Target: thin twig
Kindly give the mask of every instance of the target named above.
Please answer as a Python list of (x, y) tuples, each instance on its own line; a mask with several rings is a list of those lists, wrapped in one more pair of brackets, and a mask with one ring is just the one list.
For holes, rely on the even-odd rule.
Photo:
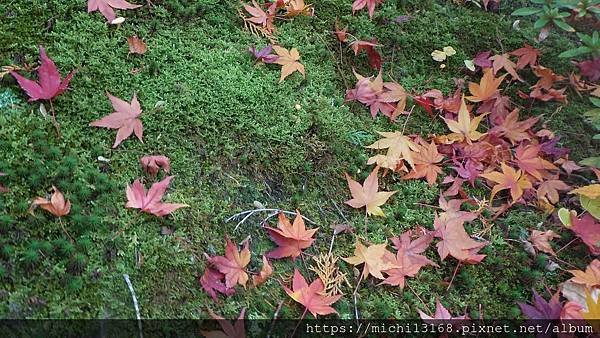
[(136, 318), (138, 322), (139, 338), (143, 338), (142, 322), (141, 319), (140, 312), (137, 299), (132, 284), (128, 275), (129, 274), (123, 274), (123, 276), (131, 294), (136, 314)]
[(410, 110), (408, 115), (404, 123), (401, 134), (404, 135), (405, 129), (410, 118), (415, 107), (415, 105), (413, 105)]
[(458, 263), (454, 271), (453, 275), (449, 284), (447, 288), (448, 291), (449, 289), (450, 288), (457, 273), (461, 263), (461, 261), (458, 261)]
[[(257, 209), (247, 210), (236, 214), (226, 219), (225, 222), (229, 222), (232, 220), (237, 219), (242, 216), (245, 215), (243, 219), (239, 221), (234, 229), (234, 231), (238, 229), (240, 225), (241, 225), (250, 218), (253, 214), (261, 212), (274, 212), (268, 216), (261, 224), (265, 223), (267, 220), (280, 212), (289, 215), (297, 216), (298, 214), (292, 211), (287, 211), (279, 209), (265, 208), (259, 208)], [(308, 218), (303, 215), (301, 215), (304, 220), (312, 224), (317, 224), (317, 223)]]
[(50, 105), (52, 118), (54, 127), (55, 127), (56, 132), (59, 139), (61, 138), (60, 127), (56, 118), (56, 115), (55, 110), (53, 105), (53, 101), (50, 99), (49, 101)]
[(276, 320), (278, 319), (279, 313), (283, 305), (283, 301), (281, 301), (276, 308), (275, 312), (274, 313), (273, 318), (271, 323), (270, 328), (267, 334), (266, 338), (270, 338), (270, 336), (275, 325)]

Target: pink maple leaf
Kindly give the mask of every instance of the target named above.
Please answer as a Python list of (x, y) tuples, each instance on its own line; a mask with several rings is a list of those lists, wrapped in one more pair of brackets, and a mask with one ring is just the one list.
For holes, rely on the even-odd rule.
[(96, 11), (100, 11), (102, 15), (106, 18), (108, 22), (112, 22), (116, 17), (114, 9), (135, 9), (141, 7), (141, 5), (135, 5), (128, 2), (124, 0), (88, 0), (88, 13)]
[(163, 203), (161, 200), (167, 189), (173, 176), (169, 176), (161, 181), (153, 184), (150, 189), (146, 192), (145, 188), (138, 178), (137, 178), (131, 186), (128, 185), (126, 189), (126, 194), (128, 201), (125, 208), (131, 208), (140, 209), (145, 212), (161, 217), (169, 214), (182, 207), (188, 207), (188, 204), (170, 203)]
[(110, 129), (118, 129), (116, 138), (112, 148), (116, 148), (120, 143), (134, 133), (141, 142), (143, 142), (143, 126), (141, 121), (139, 118), (142, 112), (140, 104), (135, 94), (132, 99), (131, 104), (114, 96), (107, 92), (109, 98), (115, 111), (101, 119), (91, 122), (89, 126), (109, 128)]

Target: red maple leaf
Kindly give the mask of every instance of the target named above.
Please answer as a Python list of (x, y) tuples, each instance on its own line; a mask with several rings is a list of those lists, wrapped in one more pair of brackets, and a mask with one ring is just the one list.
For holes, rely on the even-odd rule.
[(587, 60), (577, 63), (576, 64), (580, 70), (581, 75), (586, 77), (592, 82), (597, 82), (600, 78), (600, 57), (591, 60)]
[(583, 242), (587, 245), (593, 255), (600, 255), (600, 223), (597, 223), (594, 217), (588, 214), (586, 214), (580, 219), (576, 217), (572, 216), (571, 221), (572, 225), (568, 228), (581, 238)]
[(290, 257), (294, 260), (301, 254), (302, 250), (308, 248), (315, 240), (313, 237), (318, 228), (312, 229), (306, 229), (304, 221), (299, 211), (296, 210), (297, 214), (292, 225), (282, 212), (279, 213), (278, 220), (278, 228), (265, 227), (271, 238), (278, 246), (278, 247), (270, 251), (266, 255), (267, 257), (277, 259), (288, 257)]
[(357, 56), (361, 50), (364, 50), (367, 54), (370, 66), (376, 70), (380, 70), (382, 61), (381, 56), (375, 49), (376, 46), (381, 46), (377, 44), (377, 39), (373, 39), (370, 41), (366, 41), (358, 40), (351, 43), (349, 45)]
[(114, 9), (135, 9), (141, 7), (141, 5), (135, 5), (128, 2), (124, 0), (88, 0), (88, 13), (96, 11), (100, 11), (102, 15), (106, 18), (108, 22), (112, 22), (116, 17)]
[(217, 270), (225, 275), (225, 288), (231, 288), (238, 284), (239, 284), (245, 287), (249, 278), (245, 268), (250, 262), (250, 254), (248, 242), (246, 241), (241, 251), (238, 251), (236, 247), (227, 236), (226, 241), (225, 256), (219, 256), (211, 257), (209, 261)]
[(362, 9), (366, 6), (368, 9), (369, 16), (371, 19), (374, 13), (375, 7), (383, 2), (383, 0), (355, 0), (352, 5), (352, 11), (354, 15), (354, 12)]
[(406, 277), (413, 277), (419, 272), (422, 267), (428, 265), (439, 266), (421, 254), (426, 250), (433, 239), (432, 233), (428, 232), (413, 241), (411, 239), (412, 231), (408, 230), (400, 236), (391, 239), (397, 252), (395, 264), (400, 267), (384, 271), (389, 276), (380, 284), (386, 284), (395, 286), (404, 287)]
[(335, 309), (330, 306), (338, 300), (340, 299), (341, 295), (329, 296), (324, 295), (324, 285), (320, 278), (318, 278), (309, 285), (297, 269), (295, 269), (292, 284), (292, 290), (284, 286), (285, 292), (293, 299), (305, 307), (305, 311), (309, 311), (316, 319), (318, 315), (324, 315), (336, 313)]
[(98, 120), (91, 122), (89, 126), (109, 128), (110, 129), (118, 129), (116, 138), (112, 148), (116, 148), (120, 143), (134, 133), (139, 140), (143, 143), (143, 126), (141, 121), (139, 118), (142, 112), (141, 107), (136, 95), (134, 93), (131, 103), (122, 100), (106, 92), (115, 110), (116, 111)]
[(220, 272), (214, 268), (209, 265), (205, 270), (203, 275), (199, 278), (199, 282), (201, 286), (211, 297), (215, 301), (217, 301), (217, 296), (216, 292), (229, 296), (235, 293), (235, 288), (227, 288), (224, 281), (225, 275)]
[(466, 315), (455, 317), (453, 317), (447, 309), (436, 299), (436, 310), (433, 317), (426, 314), (422, 311), (418, 310), (420, 317), (426, 322), (430, 321), (436, 324), (440, 324), (440, 320), (466, 319), (470, 318)]
[(510, 52), (510, 54), (518, 57), (517, 66), (518, 69), (522, 69), (529, 65), (531, 67), (536, 66), (538, 58), (541, 54), (539, 50), (525, 43), (524, 47), (518, 49)]
[(61, 76), (54, 62), (46, 54), (44, 47), (40, 46), (39, 48), (41, 64), (37, 71), (39, 83), (24, 77), (13, 71), (9, 72), (17, 81), (20, 86), (27, 94), (30, 97), (29, 102), (40, 100), (51, 100), (63, 93), (67, 88), (75, 72), (71, 71), (61, 82)]
[(145, 188), (137, 178), (131, 186), (128, 185), (126, 189), (127, 201), (126, 208), (131, 208), (140, 209), (145, 212), (161, 217), (169, 214), (180, 208), (189, 206), (187, 204), (171, 203), (164, 203), (160, 201), (166, 191), (173, 176), (169, 176), (159, 182), (152, 184), (151, 188), (146, 192)]
[(218, 322), (222, 329), (222, 331), (206, 331), (202, 330), (200, 331), (203, 336), (207, 338), (245, 338), (246, 336), (244, 321), (245, 309), (244, 307), (240, 312), (238, 319), (237, 318), (232, 326), (231, 322), (209, 310), (209, 313), (212, 318)]
[(485, 242), (479, 242), (472, 239), (464, 229), (462, 218), (447, 219), (444, 217), (436, 216), (434, 222), (435, 236), (441, 238), (441, 241), (437, 243), (438, 253), (443, 261), (449, 254), (463, 263), (470, 264), (477, 264), (487, 256), (477, 253), (480, 249), (488, 244)]

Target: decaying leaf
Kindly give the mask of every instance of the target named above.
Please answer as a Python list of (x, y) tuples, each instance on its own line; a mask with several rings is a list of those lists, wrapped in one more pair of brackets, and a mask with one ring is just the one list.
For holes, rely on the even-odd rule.
[(42, 197), (36, 197), (33, 201), (31, 205), (30, 210), (32, 213), (35, 208), (39, 207), (47, 211), (53, 215), (59, 217), (65, 216), (69, 214), (71, 207), (70, 201), (66, 200), (61, 192), (54, 186), (52, 186), (53, 193), (50, 200)]
[(129, 49), (129, 53), (142, 55), (146, 53), (147, 49), (147, 45), (139, 38), (138, 39), (137, 35), (133, 35), (127, 39)]

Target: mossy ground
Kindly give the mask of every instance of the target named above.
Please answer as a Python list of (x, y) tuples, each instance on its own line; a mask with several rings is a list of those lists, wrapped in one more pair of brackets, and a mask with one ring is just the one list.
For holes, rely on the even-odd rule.
[[(279, 67), (254, 65), (246, 50), (250, 44), (267, 44), (243, 30), (235, 1), (153, 1), (155, 7), (126, 12), (127, 21), (119, 27), (108, 26), (98, 13), (87, 14), (83, 0), (19, 0), (0, 3), (0, 64), (37, 62), (38, 45), (43, 45), (62, 71), (78, 69), (69, 90), (54, 102), (63, 136), (57, 140), (51, 121), (39, 112), (39, 103), (29, 103), (9, 75), (2, 81), (0, 113), (0, 171), (9, 174), (1, 181), (12, 190), (0, 196), (0, 313), (3, 318), (130, 318), (135, 315), (122, 274), (130, 274), (144, 318), (205, 318), (209, 309), (232, 318), (245, 306), (248, 318), (270, 318), (279, 302), (284, 301), (281, 317), (298, 318), (302, 312), (278, 285), (297, 267), (307, 275), (302, 260), (274, 262), (275, 276), (259, 289), (250, 288), (214, 304), (200, 288), (196, 277), (205, 269), (201, 253), (222, 254), (225, 234), (239, 242), (251, 235), (251, 271), (260, 269), (260, 255), (273, 246), (259, 225), (260, 217), (252, 218), (234, 232), (235, 222), (225, 223), (224, 219), (259, 202), (271, 208), (299, 209), (322, 228), (308, 254), (327, 251), (331, 234), (330, 225), (345, 222), (339, 210), (356, 228), (358, 237), (376, 244), (419, 224), (431, 228), (435, 210), (421, 204), (435, 204), (441, 187), (388, 175), (381, 183), (384, 189), (399, 191), (385, 206), (386, 218), (369, 218), (365, 231), (363, 213), (343, 205), (349, 194), (342, 172), (347, 172), (363, 181), (370, 169), (365, 162), (372, 152), (361, 147), (376, 139), (375, 131), (400, 130), (405, 118), (393, 124), (383, 117), (372, 120), (364, 106), (343, 103), (344, 91), (354, 83), (352, 68), (364, 75), (372, 75), (364, 56), (354, 57), (347, 48), (341, 48), (331, 33), (336, 18), (360, 39), (376, 37), (383, 46), (385, 77), (398, 80), (411, 92), (437, 88), (449, 94), (454, 88), (453, 77), (462, 77), (462, 61), (481, 50), (510, 51), (533, 39), (532, 24), (523, 19), (520, 32), (513, 29), (508, 14), (522, 3), (503, 0), (500, 14), (487, 13), (473, 6), (457, 6), (448, 1), (385, 1), (371, 21), (363, 10), (352, 17), (349, 0), (316, 0), (316, 16), (278, 23), (278, 42), (286, 48), (298, 47), (307, 70), (306, 81), (296, 74), (278, 85)], [(461, 267), (450, 289), (446, 288), (457, 262), (448, 258), (439, 269), (426, 268), (403, 290), (378, 285), (372, 280), (363, 281), (357, 306), (364, 318), (413, 318), (417, 309), (432, 310), (436, 298), (442, 298), (447, 308), (477, 316), (511, 318), (519, 314), (515, 301), (529, 300), (532, 287), (542, 291), (568, 278), (568, 272), (545, 270), (545, 258), (531, 259), (516, 240), (528, 229), (553, 227), (552, 221), (532, 209), (516, 208), (495, 223), (489, 239), (492, 243), (482, 251), (489, 256), (479, 265)], [(163, 219), (125, 208), (125, 186), (142, 175), (138, 160), (149, 153), (169, 155), (175, 179), (166, 199), (191, 205)], [(575, 160), (598, 153), (580, 113), (588, 108), (584, 100), (569, 91), (569, 104), (559, 111), (556, 104), (539, 104), (524, 113), (544, 116), (548, 126), (557, 132)], [(126, 99), (136, 92), (143, 106), (144, 144), (130, 138), (113, 151), (114, 131), (88, 127), (88, 123), (112, 111), (104, 91)], [(61, 221), (76, 240), (74, 244), (64, 235), (60, 222), (40, 211), (30, 216), (27, 203), (35, 196), (42, 195), (54, 184), (73, 202), (72, 213)], [(555, 56), (572, 43), (569, 38), (554, 34), (540, 47), (544, 53), (541, 63), (564, 73), (572, 67)], [(432, 121), (417, 107), (406, 127), (409, 133), (425, 135), (445, 130), (439, 120)], [(582, 269), (589, 260), (582, 246), (571, 246), (558, 257)], [(449, 44), (459, 52), (442, 71), (428, 54)], [(143, 56), (127, 55), (126, 37), (135, 34), (145, 39), (149, 51)], [(336, 238), (333, 253), (345, 257), (353, 254), (354, 236), (344, 235)], [(351, 288), (335, 306), (343, 319), (355, 316)], [(400, 25), (386, 22), (399, 15), (412, 15), (412, 21)], [(161, 226), (175, 229), (173, 236), (161, 235)], [(559, 246), (570, 242), (569, 234), (563, 230)], [(354, 284), (352, 267), (341, 263)], [(481, 198), (488, 193), (480, 187), (472, 192)], [(426, 254), (439, 261), (433, 247)], [(111, 160), (107, 163), (96, 160), (100, 156)], [(482, 229), (476, 223), (470, 230)]]

